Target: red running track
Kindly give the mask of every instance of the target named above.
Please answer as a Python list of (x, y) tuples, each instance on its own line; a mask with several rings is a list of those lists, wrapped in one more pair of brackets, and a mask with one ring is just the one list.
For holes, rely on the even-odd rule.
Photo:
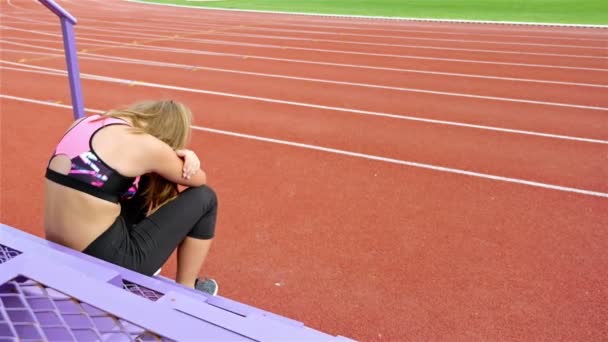
[[(221, 283), (222, 295), (300, 320), (315, 328), (365, 341), (607, 340), (606, 281), (608, 226), (608, 123), (607, 114), (608, 30), (598, 29), (382, 21), (180, 9), (113, 1), (60, 1), (79, 18), (77, 34), (86, 107), (99, 111), (145, 98), (170, 96), (187, 102), (195, 110), (197, 128), (193, 143), (221, 200), (218, 236), (202, 274), (215, 276)], [(1, 85), (0, 92), (2, 142), (0, 221), (42, 236), (42, 176), (49, 151), (71, 120), (64, 66), (57, 20), (34, 1), (0, 2)], [(175, 259), (162, 270), (173, 277)]]

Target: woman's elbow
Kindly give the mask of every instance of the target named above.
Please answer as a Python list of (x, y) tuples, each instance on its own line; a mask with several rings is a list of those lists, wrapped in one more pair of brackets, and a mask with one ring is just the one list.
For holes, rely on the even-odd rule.
[(207, 181), (207, 177), (206, 173), (202, 170), (199, 170), (195, 175), (195, 181), (197, 184), (192, 186), (199, 186), (206, 185)]

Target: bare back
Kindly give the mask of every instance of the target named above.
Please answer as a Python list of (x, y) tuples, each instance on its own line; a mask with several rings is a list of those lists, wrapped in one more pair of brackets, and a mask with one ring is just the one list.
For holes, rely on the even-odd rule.
[[(111, 202), (94, 196), (88, 193), (45, 179), (45, 202), (44, 225), (47, 239), (80, 251), (84, 249), (108, 228), (117, 218), (120, 214), (120, 204)], [(122, 175), (129, 177), (137, 177), (143, 172), (135, 166), (137, 148), (137, 139), (133, 139), (133, 134), (128, 131), (129, 127), (125, 125), (113, 125), (99, 129), (91, 141), (91, 147), (104, 163)], [(48, 168), (63, 175), (68, 175), (73, 163), (67, 155), (57, 154), (50, 162)]]

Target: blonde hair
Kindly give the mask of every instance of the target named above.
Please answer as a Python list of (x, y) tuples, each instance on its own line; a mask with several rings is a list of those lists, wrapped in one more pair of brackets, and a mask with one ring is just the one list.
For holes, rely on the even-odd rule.
[[(110, 117), (127, 119), (133, 123), (133, 132), (136, 134), (147, 133), (166, 143), (175, 150), (185, 148), (190, 140), (192, 118), (192, 114), (189, 108), (182, 103), (171, 100), (159, 100), (155, 101), (144, 101), (136, 103), (124, 109), (117, 109), (111, 110), (103, 115), (100, 119)], [(150, 177), (150, 183), (148, 189), (142, 194), (146, 199), (146, 205), (150, 213), (154, 211), (177, 196), (179, 192), (176, 184), (167, 180), (161, 176), (153, 173)]]

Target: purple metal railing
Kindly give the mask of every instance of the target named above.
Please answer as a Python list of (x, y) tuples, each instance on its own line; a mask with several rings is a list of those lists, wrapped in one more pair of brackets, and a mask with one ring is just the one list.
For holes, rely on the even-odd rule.
[(52, 0), (37, 0), (59, 17), (62, 29), (65, 55), (72, 101), (73, 113), (75, 120), (84, 117), (84, 104), (80, 79), (79, 67), (73, 26), (78, 22), (73, 16)]

